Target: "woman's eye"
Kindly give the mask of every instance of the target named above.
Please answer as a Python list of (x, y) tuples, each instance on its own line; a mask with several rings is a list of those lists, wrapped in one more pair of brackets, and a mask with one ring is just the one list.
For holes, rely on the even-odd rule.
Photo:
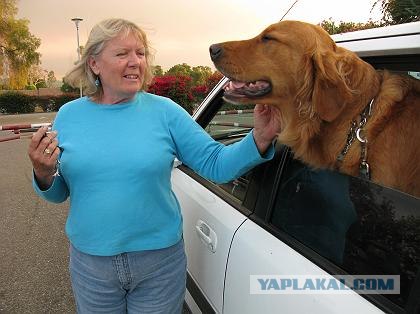
[(118, 57), (123, 56), (127, 55), (125, 54), (127, 53), (117, 53), (117, 55)]

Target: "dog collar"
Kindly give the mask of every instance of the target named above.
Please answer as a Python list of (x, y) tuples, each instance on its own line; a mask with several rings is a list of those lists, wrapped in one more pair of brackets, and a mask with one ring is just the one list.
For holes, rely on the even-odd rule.
[(352, 120), (350, 129), (348, 133), (346, 143), (344, 147), (336, 158), (335, 169), (340, 170), (345, 157), (354, 141), (356, 139), (360, 142), (361, 148), (361, 154), (359, 168), (359, 176), (364, 179), (370, 180), (370, 169), (369, 165), (367, 161), (367, 144), (368, 142), (364, 132), (364, 128), (368, 121), (368, 120), (372, 113), (372, 109), (374, 101), (374, 97), (371, 100), (361, 113), (359, 122), (354, 119)]

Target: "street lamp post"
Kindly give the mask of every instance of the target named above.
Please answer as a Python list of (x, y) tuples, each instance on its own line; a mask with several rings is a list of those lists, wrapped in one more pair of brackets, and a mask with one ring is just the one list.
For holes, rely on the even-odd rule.
[[(84, 20), (81, 18), (73, 18), (70, 20), (74, 22), (76, 26), (77, 38), (77, 46), (78, 60), (80, 63), (81, 58), (80, 53), (79, 34), (79, 23)], [(84, 96), (83, 95), (82, 90), (82, 82), (80, 82), (80, 97)]]

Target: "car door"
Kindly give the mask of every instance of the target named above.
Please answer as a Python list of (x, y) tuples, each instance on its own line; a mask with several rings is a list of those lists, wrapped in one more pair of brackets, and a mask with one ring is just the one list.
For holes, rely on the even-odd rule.
[[(332, 293), (299, 293), (295, 291), (290, 293), (260, 293), (253, 291), (255, 278), (277, 278), (281, 277), (294, 278), (301, 276), (305, 278), (334, 278), (332, 274), (319, 267), (317, 263), (302, 254), (301, 249), (303, 245), (289, 234), (280, 229), (277, 225), (277, 213), (281, 207), (277, 204), (285, 201), (279, 197), (289, 197), (279, 187), (283, 181), (289, 181), (292, 177), (289, 170), (292, 166), (288, 160), (290, 154), (288, 148), (279, 146), (275, 159), (268, 165), (265, 176), (262, 180), (262, 185), (254, 212), (247, 221), (242, 224), (235, 234), (232, 244), (226, 271), (224, 304), (223, 313), (337, 313), (382, 313), (382, 311), (373, 304), (354, 292), (344, 294)], [(308, 202), (304, 207), (316, 213), (320, 211), (317, 199), (306, 196)], [(311, 216), (307, 227), (310, 228), (313, 221)], [(339, 241), (338, 237), (332, 237), (331, 242)], [(284, 214), (280, 219), (281, 223), (286, 218)], [(333, 178), (328, 178), (333, 185)], [(297, 227), (292, 222), (290, 227)], [(303, 185), (299, 188), (305, 189)], [(320, 178), (316, 178), (318, 183)]]
[[(172, 174), (172, 181), (173, 189), (180, 203), (182, 209), (184, 230), (184, 238), (188, 264), (187, 298), (197, 305), (196, 310), (206, 313), (223, 313), (223, 293), (226, 265), (232, 240), (236, 231), (245, 220), (250, 211), (244, 204), (245, 198), (245, 191), (249, 191), (246, 200), (250, 200), (255, 193), (251, 193), (252, 188), (248, 189), (251, 173), (246, 174), (240, 178), (226, 184), (217, 185), (201, 177), (184, 165), (177, 165)], [(225, 144), (229, 144), (239, 140), (251, 130), (252, 112), (247, 112), (247, 126), (244, 121), (238, 125), (237, 121), (244, 118), (238, 115), (226, 117), (226, 111), (223, 107), (222, 92), (220, 88), (226, 81), (219, 83), (218, 88), (204, 101), (203, 106), (196, 114), (195, 118), (201, 123), (212, 136)], [(205, 110), (212, 111), (205, 114)], [(210, 117), (208, 122), (206, 116)], [(197, 115), (202, 117), (197, 119)]]
[[(266, 176), (253, 212), (237, 231), (233, 240), (226, 270), (224, 313), (255, 313), (263, 310), (267, 313), (361, 313), (419, 313), (420, 307), (419, 291), (420, 285), (420, 253), (418, 249), (420, 236), (420, 200), (413, 196), (361, 179), (326, 170), (314, 170), (294, 158), (290, 151), (285, 149), (276, 170), (271, 164)], [(302, 276), (308, 278), (340, 278), (344, 276), (359, 278), (373, 276), (396, 276), (396, 290), (389, 293), (385, 290), (373, 293), (360, 294), (350, 291), (325, 293), (317, 292), (300, 293), (296, 290), (289, 293), (272, 293), (260, 294), (252, 292), (253, 277), (270, 278)]]
[[(224, 278), (226, 263), (233, 235), (240, 225), (246, 220), (246, 216), (233, 208), (222, 199), (179, 169), (173, 173), (173, 188), (178, 198), (183, 212), (184, 238), (188, 264), (188, 292), (199, 299), (195, 301), (203, 312), (222, 312)], [(200, 298), (200, 294), (206, 299)]]

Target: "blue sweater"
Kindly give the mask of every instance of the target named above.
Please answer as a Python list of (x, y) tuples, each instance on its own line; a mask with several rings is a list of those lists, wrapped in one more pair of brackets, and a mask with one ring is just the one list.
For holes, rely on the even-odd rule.
[(65, 201), (70, 195), (70, 208), (66, 224), (66, 233), (71, 243), (81, 251), (89, 254), (107, 256), (133, 251), (156, 249), (168, 247), (178, 242), (182, 235), (182, 220), (179, 203), (171, 187), (170, 177), (175, 157), (203, 176), (217, 182), (224, 182), (234, 179), (258, 164), (271, 158), (275, 150), (271, 147), (265, 157), (260, 157), (251, 132), (241, 141), (232, 145), (225, 146), (213, 140), (190, 116), (184, 109), (169, 99), (140, 91), (131, 102), (112, 105), (103, 105), (97, 104), (84, 97), (68, 103), (61, 108), (57, 114), (53, 128), (58, 131), (59, 145), (62, 149), (60, 171), (61, 176), (55, 178), (51, 187), (44, 191), (40, 190), (34, 178), (33, 183), (36, 192), (46, 200), (57, 203)]

